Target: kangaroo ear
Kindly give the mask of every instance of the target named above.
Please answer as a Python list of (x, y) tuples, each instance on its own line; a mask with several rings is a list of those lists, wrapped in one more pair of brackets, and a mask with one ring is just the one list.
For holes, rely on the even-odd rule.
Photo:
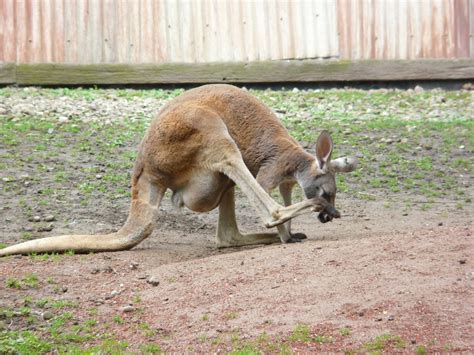
[(319, 136), (316, 143), (316, 156), (320, 169), (323, 169), (330, 160), (331, 155), (333, 148), (333, 142), (331, 137), (329, 133), (324, 129)]
[(350, 156), (352, 157), (343, 157), (335, 159), (330, 162), (331, 167), (333, 168), (335, 172), (349, 172), (353, 171), (357, 168), (358, 164), (358, 160), (356, 157)]

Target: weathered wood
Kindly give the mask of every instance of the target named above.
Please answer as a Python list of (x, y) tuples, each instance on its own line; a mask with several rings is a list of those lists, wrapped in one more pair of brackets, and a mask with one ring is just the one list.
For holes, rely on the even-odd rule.
[(228, 82), (232, 83), (279, 82), (360, 81), (426, 80), (465, 79), (474, 79), (474, 58), (464, 60), (427, 60), (405, 61), (328, 61), (313, 60), (301, 61), (267, 61), (247, 63), (234, 63), (162, 64), (158, 65), (148, 64), (129, 65), (123, 64), (102, 64), (80, 65), (56, 64), (18, 64), (16, 72), (16, 82), (21, 85), (68, 85), (101, 84), (151, 84)]
[(1, 63), (0, 61), (0, 84), (13, 84), (16, 82), (15, 73), (16, 68), (14, 63)]

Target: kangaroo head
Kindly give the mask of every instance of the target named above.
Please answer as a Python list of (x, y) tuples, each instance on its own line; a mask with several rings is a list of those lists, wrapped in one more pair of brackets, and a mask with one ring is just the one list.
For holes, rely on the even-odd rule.
[[(322, 197), (331, 204), (335, 208), (335, 200), (337, 189), (335, 175), (336, 172), (350, 172), (356, 169), (358, 162), (357, 157), (343, 157), (331, 160), (331, 156), (333, 148), (333, 142), (331, 136), (327, 131), (323, 131), (319, 136), (316, 142), (316, 159), (304, 169), (298, 180), (307, 198)], [(330, 222), (333, 218), (324, 211), (319, 214), (318, 219), (323, 223)]]

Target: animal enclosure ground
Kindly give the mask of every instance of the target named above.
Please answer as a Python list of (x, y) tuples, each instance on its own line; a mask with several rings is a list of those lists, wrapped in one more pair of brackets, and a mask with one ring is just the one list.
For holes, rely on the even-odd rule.
[[(294, 136), (308, 150), (314, 150), (314, 140), (322, 128), (330, 130), (336, 146), (333, 156), (357, 154), (361, 162), (359, 171), (338, 177), (337, 206), (343, 218), (323, 226), (314, 215), (294, 219), (294, 230), (305, 232), (310, 239), (298, 244), (215, 250), (214, 241), (217, 213), (199, 214), (173, 209), (168, 198), (164, 200), (154, 233), (132, 251), (81, 255), (36, 255), (0, 258), (0, 351), (41, 352), (50, 351), (133, 352), (222, 351), (243, 353), (309, 351), (474, 351), (472, 207), (474, 98), (471, 91), (375, 90), (289, 90), (250, 90), (274, 110)], [(0, 89), (0, 214), (0, 242), (3, 246), (34, 238), (73, 233), (102, 233), (118, 229), (126, 219), (129, 200), (130, 175), (138, 144), (155, 111), (183, 90), (133, 90), (5, 88)], [(238, 220), (244, 231), (262, 230), (261, 223), (243, 196), (238, 195)], [(147, 282), (152, 274), (158, 285)], [(301, 192), (295, 192), (294, 200), (301, 199)]]

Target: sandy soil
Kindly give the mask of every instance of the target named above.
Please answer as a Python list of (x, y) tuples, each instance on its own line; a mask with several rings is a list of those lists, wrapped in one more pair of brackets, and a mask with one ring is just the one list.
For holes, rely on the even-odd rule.
[[(303, 243), (217, 250), (213, 243), (217, 213), (195, 214), (185, 210), (175, 211), (167, 201), (163, 205), (157, 229), (150, 238), (131, 251), (112, 253), (66, 256), (59, 261), (42, 261), (23, 256), (0, 259), (0, 290), (2, 306), (21, 307), (24, 297), (64, 299), (78, 302), (79, 307), (72, 310), (77, 320), (89, 319), (88, 310), (97, 306), (98, 332), (102, 327), (128, 341), (132, 351), (144, 342), (155, 341), (166, 351), (228, 351), (235, 348), (236, 333), (241, 343), (250, 342), (266, 333), (270, 343), (286, 344), (292, 350), (313, 351), (360, 350), (377, 336), (389, 333), (404, 340), (404, 351), (413, 351), (422, 346), (431, 351), (474, 351), (473, 267), (472, 210), (456, 211), (454, 205), (437, 206), (426, 212), (403, 213), (395, 206), (384, 208), (381, 203), (349, 200), (342, 197), (339, 204), (343, 219), (322, 226), (314, 216), (296, 218), (293, 229), (307, 233), (309, 239)], [(300, 323), (308, 325), (312, 333), (332, 337), (324, 343), (286, 340)], [(17, 290), (5, 287), (7, 277), (20, 278), (29, 273), (40, 275), (40, 287)], [(259, 229), (259, 222), (247, 205), (245, 199), (239, 198), (239, 219), (245, 230)], [(84, 231), (108, 229), (108, 224), (100, 226), (74, 225), (74, 230)], [(146, 336), (139, 328), (146, 321), (156, 332)], [(124, 324), (114, 324), (110, 319), (119, 314), (124, 320)], [(384, 346), (384, 351), (399, 350), (392, 341)], [(160, 283), (155, 287), (148, 282), (151, 276)], [(349, 335), (341, 335), (341, 329), (349, 329)], [(11, 330), (25, 325), (10, 324)], [(58, 286), (67, 291), (58, 295)], [(132, 305), (129, 312), (123, 309)]]

